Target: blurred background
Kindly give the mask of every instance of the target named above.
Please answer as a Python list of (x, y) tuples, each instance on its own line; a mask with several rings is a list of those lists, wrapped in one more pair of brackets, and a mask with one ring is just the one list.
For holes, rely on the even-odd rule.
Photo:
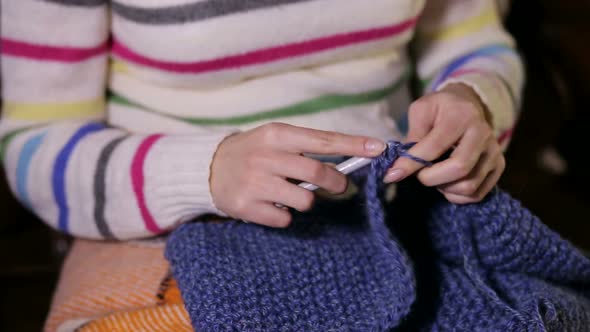
[[(520, 121), (507, 154), (507, 169), (500, 185), (521, 201), (550, 227), (583, 249), (590, 250), (590, 176), (585, 169), (586, 152), (590, 141), (586, 126), (590, 125), (590, 44), (586, 33), (590, 34), (590, 1), (578, 0), (539, 0), (535, 1), (515, 0), (509, 10), (506, 24), (517, 40), (527, 66), (527, 82)], [(52, 231), (24, 209), (12, 198), (2, 175), (0, 182), (0, 282), (3, 286), (0, 296), (0, 331), (39, 331), (45, 318), (62, 259), (67, 250), (68, 240)]]

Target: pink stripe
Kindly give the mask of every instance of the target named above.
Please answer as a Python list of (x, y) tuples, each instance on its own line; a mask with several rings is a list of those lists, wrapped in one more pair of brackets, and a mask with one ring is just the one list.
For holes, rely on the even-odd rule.
[(387, 38), (401, 33), (415, 26), (417, 18), (412, 19), (391, 26), (335, 35), (281, 46), (257, 50), (238, 55), (234, 55), (205, 61), (183, 63), (162, 61), (145, 57), (131, 50), (119, 42), (115, 40), (113, 44), (112, 52), (123, 59), (142, 65), (148, 66), (167, 71), (185, 73), (200, 73), (219, 70), (235, 68), (281, 60), (287, 58), (306, 55), (358, 43)]
[(508, 129), (501, 133), (499, 137), (498, 136), (498, 141), (501, 145), (503, 143), (512, 137), (513, 133), (515, 128), (513, 127), (509, 129)]
[(89, 48), (59, 47), (32, 44), (20, 41), (3, 38), (0, 41), (0, 49), (2, 54), (39, 60), (45, 60), (67, 62), (75, 62), (82, 61), (100, 54), (106, 53), (110, 43), (107, 41), (95, 47)]
[(453, 72), (449, 77), (456, 77), (469, 74), (474, 74), (487, 75), (488, 73), (484, 71), (477, 69), (466, 68), (464, 69), (460, 69)]
[(138, 148), (133, 159), (131, 167), (131, 176), (133, 189), (135, 193), (138, 206), (146, 227), (149, 231), (155, 234), (163, 233), (163, 231), (158, 225), (148, 209), (145, 199), (144, 190), (144, 172), (143, 168), (146, 157), (150, 149), (163, 135), (159, 134), (149, 136), (145, 139), (143, 141)]

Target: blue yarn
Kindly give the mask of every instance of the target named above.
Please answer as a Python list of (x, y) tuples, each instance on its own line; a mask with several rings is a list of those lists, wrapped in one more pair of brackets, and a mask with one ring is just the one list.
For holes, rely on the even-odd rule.
[(399, 196), (393, 206), (383, 206), (381, 180), (385, 171), (399, 157), (414, 158), (406, 152), (411, 146), (392, 141), (381, 158), (375, 158), (363, 179), (363, 195), (348, 201), (322, 201), (309, 213), (294, 213), (294, 224), (286, 229), (275, 229), (239, 222), (212, 223), (198, 222), (184, 225), (173, 232), (167, 244), (166, 255), (179, 286), (195, 331), (429, 331), (590, 331), (590, 260), (550, 230), (508, 194), (496, 189), (481, 203), (461, 206), (450, 203), (423, 188), (401, 186)]

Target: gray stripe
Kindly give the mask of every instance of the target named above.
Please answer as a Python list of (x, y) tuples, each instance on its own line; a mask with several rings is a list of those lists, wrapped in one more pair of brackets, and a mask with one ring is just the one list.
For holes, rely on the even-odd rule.
[(94, 190), (95, 202), (94, 217), (97, 228), (102, 236), (107, 239), (115, 239), (115, 237), (111, 231), (105, 218), (106, 192), (106, 176), (107, 166), (112, 154), (115, 149), (126, 137), (126, 136), (115, 139), (105, 146), (101, 152), (98, 160), (94, 178)]
[(90, 7), (94, 7), (106, 4), (108, 0), (42, 0), (42, 1), (60, 4), (64, 5), (75, 6)]
[(226, 15), (269, 7), (309, 1), (314, 0), (210, 0), (187, 4), (167, 7), (153, 8), (144, 8), (125, 5), (115, 1), (112, 2), (112, 10), (117, 14), (129, 20), (140, 23), (153, 24), (171, 24), (193, 22)]

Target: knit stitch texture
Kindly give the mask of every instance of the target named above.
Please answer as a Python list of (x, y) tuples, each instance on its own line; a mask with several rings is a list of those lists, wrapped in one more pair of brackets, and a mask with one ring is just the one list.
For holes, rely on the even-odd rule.
[(400, 156), (408, 156), (404, 151), (409, 147), (393, 141), (382, 157), (376, 158), (361, 178), (364, 195), (349, 201), (331, 202), (322, 201), (308, 214), (295, 213), (293, 225), (286, 229), (275, 229), (239, 222), (186, 224), (175, 231), (168, 241), (166, 254), (179, 285), (194, 328), (198, 331), (429, 331), (590, 331), (590, 260), (550, 230), (508, 194), (496, 189), (482, 203), (460, 206), (449, 203), (433, 191), (407, 184), (401, 185), (395, 204), (382, 205), (382, 178), (385, 170)]

